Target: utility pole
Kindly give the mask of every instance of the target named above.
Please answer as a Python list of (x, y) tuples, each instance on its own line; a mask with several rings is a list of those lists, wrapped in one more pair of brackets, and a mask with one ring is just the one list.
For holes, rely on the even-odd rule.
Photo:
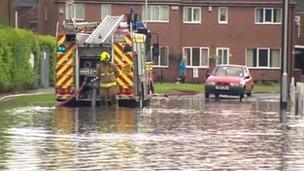
[(148, 17), (147, 19), (148, 11), (148, 0), (145, 0), (145, 24), (147, 28), (147, 21)]
[(288, 48), (288, 34), (289, 28), (288, 30), (289, 22), (289, 0), (283, 0), (283, 19), (284, 23), (282, 29), (282, 50), (283, 52), (281, 58), (281, 81), (280, 100), (280, 104), (281, 110), (283, 110), (287, 109), (288, 91), (288, 83), (287, 66)]

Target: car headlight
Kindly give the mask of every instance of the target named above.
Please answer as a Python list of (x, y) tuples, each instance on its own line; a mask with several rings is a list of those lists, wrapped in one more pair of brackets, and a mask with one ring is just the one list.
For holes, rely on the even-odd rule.
[(243, 87), (245, 85), (245, 81), (243, 80), (241, 80), (239, 84), (241, 84), (239, 85)]
[(213, 81), (209, 82), (206, 82), (206, 85), (215, 85), (215, 82), (211, 82)]

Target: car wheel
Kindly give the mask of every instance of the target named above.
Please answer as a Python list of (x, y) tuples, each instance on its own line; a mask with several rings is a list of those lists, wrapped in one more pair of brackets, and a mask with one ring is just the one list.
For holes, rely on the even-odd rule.
[(253, 85), (250, 90), (248, 90), (250, 91), (246, 93), (247, 96), (251, 96), (252, 95)]
[(209, 92), (207, 91), (205, 91), (205, 98), (209, 98)]
[(220, 94), (216, 93), (214, 94), (216, 99), (219, 99), (219, 95)]
[(240, 100), (241, 102), (244, 97), (244, 94), (242, 94), (244, 93), (240, 94)]

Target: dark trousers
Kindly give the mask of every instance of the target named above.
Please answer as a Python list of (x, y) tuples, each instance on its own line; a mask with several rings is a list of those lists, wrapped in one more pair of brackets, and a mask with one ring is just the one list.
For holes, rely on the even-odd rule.
[(180, 74), (179, 77), (179, 79), (181, 83), (185, 83), (185, 74)]

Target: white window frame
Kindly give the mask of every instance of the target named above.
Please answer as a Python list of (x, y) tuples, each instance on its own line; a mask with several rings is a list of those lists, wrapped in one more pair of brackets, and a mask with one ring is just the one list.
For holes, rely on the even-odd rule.
[[(83, 21), (85, 20), (85, 4), (83, 3), (76, 3), (66, 2), (66, 10), (65, 17), (68, 21), (69, 19), (67, 13), (68, 15), (68, 6), (69, 4), (73, 5), (73, 17), (70, 18), (73, 19), (74, 19), (78, 21)], [(82, 5), (83, 7), (83, 14), (84, 14), (83, 16), (84, 18), (76, 18), (76, 5)]]
[[(216, 50), (216, 56), (219, 57), (219, 51), (222, 50), (227, 50), (227, 64), (230, 64), (230, 48), (228, 47), (217, 47)], [(219, 59), (216, 59), (216, 64), (219, 65), (218, 62)]]
[[(255, 10), (254, 21), (255, 19), (255, 24), (263, 25), (267, 24), (268, 25), (278, 25), (282, 24), (283, 17), (282, 14), (283, 13), (282, 8), (272, 8), (266, 7), (268, 8), (260, 7), (256, 7)], [(274, 11), (275, 9), (279, 9), (281, 12), (281, 21), (279, 22), (274, 22), (273, 20), (274, 16)], [(259, 9), (263, 9), (263, 20), (262, 22), (258, 21), (257, 20), (257, 10), (261, 10)], [(271, 20), (273, 21), (270, 22), (266, 22), (266, 10), (271, 10), (272, 12)]]
[[(228, 15), (229, 11), (228, 13), (229, 8), (227, 7), (219, 7), (218, 10), (218, 23), (221, 24), (228, 24), (228, 19), (229, 13)], [(226, 9), (226, 14), (225, 12), (226, 18), (226, 20), (225, 21), (221, 21), (221, 17), (220, 19), (221, 15), (221, 12), (220, 14), (221, 9)]]
[[(170, 17), (170, 10), (169, 6), (155, 5), (150, 5), (148, 6), (148, 10), (149, 10), (146, 14), (148, 14), (148, 16), (150, 16), (150, 20), (149, 18), (147, 18), (147, 22), (151, 22), (152, 24), (152, 22), (165, 23), (169, 23)], [(162, 6), (163, 8), (167, 8), (168, 10), (168, 20), (162, 20), (161, 17), (161, 10)], [(151, 20), (153, 12), (152, 7), (155, 8), (159, 8), (159, 19), (157, 20), (152, 20), (152, 18)], [(142, 12), (145, 12), (145, 6), (142, 6)], [(144, 21), (145, 19), (146, 18), (141, 19)], [(143, 17), (145, 14), (142, 15)], [(150, 13), (150, 15), (149, 15), (148, 13)]]
[(101, 4), (101, 12), (100, 10), (101, 16), (101, 20), (102, 20), (106, 17), (105, 15), (103, 19), (103, 15), (102, 17), (103, 14), (103, 7), (106, 6), (110, 7), (110, 16), (112, 13), (112, 5), (110, 4)]
[[(202, 8), (200, 7), (183, 7), (183, 13), (182, 15), (183, 19), (183, 23), (190, 24), (200, 24), (202, 19)], [(191, 10), (191, 21), (186, 21), (184, 20), (184, 16), (185, 10), (186, 8), (190, 8)], [(194, 15), (194, 9), (199, 9), (199, 21), (193, 21)]]
[[(280, 57), (282, 52), (281, 49), (282, 48), (270, 48), (261, 47), (257, 48), (246, 48), (245, 53), (246, 54), (245, 65), (250, 69), (280, 69), (280, 65), (279, 67), (270, 67), (271, 49), (272, 50), (279, 50), (280, 52), (279, 58)], [(248, 58), (248, 49), (256, 49), (257, 51), (257, 55), (256, 62), (257, 66), (255, 67), (247, 66)], [(268, 64), (267, 68), (266, 66), (261, 66), (260, 68), (259, 63), (259, 50), (268, 50)]]
[[(153, 67), (158, 68), (169, 68), (169, 64), (170, 50), (169, 46), (159, 46), (159, 50), (158, 61), (159, 64), (155, 65), (154, 63), (153, 66)], [(168, 54), (167, 65), (161, 65), (160, 63), (161, 59), (161, 55), (160, 50), (162, 48), (167, 48), (168, 52)], [(153, 60), (152, 54), (153, 54), (152, 50), (153, 46), (151, 46), (150, 51), (151, 57), (151, 61), (155, 62)]]
[[(187, 47), (183, 47), (183, 56), (185, 56), (185, 49), (190, 49), (190, 64), (189, 66), (187, 62), (186, 67), (187, 68), (209, 68), (209, 63), (210, 51), (209, 47), (205, 47), (189, 46), (185, 46)], [(193, 51), (193, 48), (198, 48), (200, 50), (200, 54), (198, 55), (200, 55), (199, 60), (199, 66), (193, 66), (192, 63), (193, 59), (192, 55)], [(205, 49), (208, 51), (207, 55), (208, 53), (207, 58), (207, 65), (201, 65), (202, 55), (202, 50)]]

